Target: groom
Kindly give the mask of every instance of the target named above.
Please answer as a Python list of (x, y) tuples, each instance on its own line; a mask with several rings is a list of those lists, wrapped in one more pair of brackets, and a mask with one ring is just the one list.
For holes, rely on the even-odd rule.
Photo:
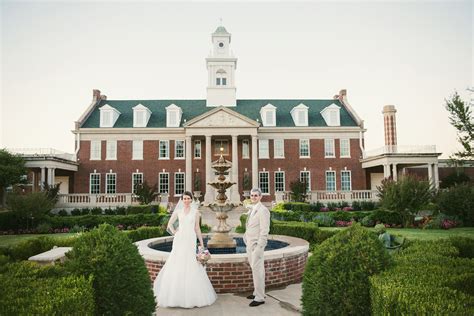
[(255, 188), (251, 190), (250, 195), (252, 206), (251, 210), (249, 211), (246, 226), (246, 231), (244, 235), (244, 241), (246, 244), (246, 248), (248, 259), (252, 272), (254, 287), (253, 295), (249, 295), (247, 298), (252, 300), (249, 306), (254, 307), (265, 303), (265, 280), (264, 257), (264, 252), (270, 228), (270, 212), (260, 201), (262, 197), (262, 193), (260, 189)]

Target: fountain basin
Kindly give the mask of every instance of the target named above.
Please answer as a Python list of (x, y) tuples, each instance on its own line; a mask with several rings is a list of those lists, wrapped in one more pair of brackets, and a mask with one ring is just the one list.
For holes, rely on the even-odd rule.
[[(266, 273), (265, 278), (266, 288), (284, 286), (290, 284), (301, 282), (310, 244), (305, 240), (293, 237), (278, 235), (270, 235), (268, 239), (283, 242), (289, 245), (279, 249), (264, 251), (265, 269)], [(249, 292), (253, 290), (253, 283), (251, 270), (245, 253), (237, 253), (235, 254), (213, 254), (206, 267), (209, 278), (217, 293), (226, 293)], [(166, 251), (162, 251), (151, 248), (154, 245), (173, 241), (172, 236), (143, 240), (135, 243), (140, 253), (144, 258), (152, 283), (170, 254)], [(233, 237), (242, 237), (242, 234), (229, 234)], [(210, 237), (211, 234), (203, 234), (203, 237)]]

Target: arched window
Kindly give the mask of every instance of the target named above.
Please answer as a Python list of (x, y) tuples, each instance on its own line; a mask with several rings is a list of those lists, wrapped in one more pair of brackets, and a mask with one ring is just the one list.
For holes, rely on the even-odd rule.
[(219, 69), (216, 73), (216, 85), (219, 86), (226, 86), (227, 84), (227, 76), (226, 72), (222, 69)]

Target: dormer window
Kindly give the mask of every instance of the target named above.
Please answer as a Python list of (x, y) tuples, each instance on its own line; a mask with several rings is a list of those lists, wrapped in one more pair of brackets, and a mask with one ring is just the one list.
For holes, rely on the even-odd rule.
[(222, 69), (221, 69), (216, 72), (216, 85), (219, 86), (226, 86), (227, 84), (227, 76), (226, 72)]
[(151, 115), (151, 111), (146, 107), (141, 104), (136, 105), (138, 106), (133, 107), (133, 126), (136, 127), (146, 127), (148, 123), (149, 119)]
[(320, 112), (324, 119), (328, 127), (329, 126), (340, 126), (340, 107), (333, 103), (329, 106), (325, 108)]
[(260, 113), (263, 126), (276, 126), (276, 107), (271, 104), (267, 104), (267, 105), (261, 108)]
[(121, 113), (119, 111), (107, 104), (105, 105), (99, 109), (100, 113), (100, 127), (113, 127), (115, 124), (118, 118)]
[(290, 112), (294, 122), (295, 126), (308, 126), (308, 108), (307, 106), (303, 104), (299, 104), (299, 105), (293, 108)]
[(166, 107), (167, 115), (167, 127), (179, 127), (180, 125), (182, 115), (182, 111), (180, 107), (179, 107), (174, 104), (169, 105), (171, 106)]

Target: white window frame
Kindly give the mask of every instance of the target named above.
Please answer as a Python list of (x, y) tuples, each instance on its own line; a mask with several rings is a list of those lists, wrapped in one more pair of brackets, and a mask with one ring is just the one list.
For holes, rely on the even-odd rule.
[[(326, 191), (328, 191), (332, 192), (337, 190), (337, 184), (336, 171), (332, 170), (326, 170), (325, 175)], [(334, 176), (334, 188), (333, 190), (329, 187), (328, 174), (333, 174)]]
[(101, 145), (102, 141), (100, 140), (91, 140), (90, 143), (90, 160), (101, 160)]
[[(341, 191), (346, 191), (344, 192), (351, 191), (352, 191), (352, 178), (351, 171), (349, 170), (341, 170)], [(349, 175), (349, 180), (348, 185), (349, 183), (349, 188), (347, 189), (345, 189), (344, 184), (344, 178), (343, 174), (346, 173)]]
[[(277, 159), (284, 159), (285, 157), (285, 152), (284, 139), (275, 139), (273, 140), (274, 146), (274, 158)], [(281, 147), (277, 146), (277, 142), (281, 144)], [(276, 149), (281, 149), (281, 153), (279, 150)]]
[(106, 143), (106, 160), (117, 160), (117, 140), (107, 140)]
[[(263, 126), (267, 127), (272, 127), (276, 126), (276, 107), (269, 103), (260, 109), (260, 114)], [(267, 119), (270, 118), (270, 120)]]
[[(170, 141), (168, 140), (159, 140), (159, 144), (158, 142), (159, 147), (158, 150), (159, 156), (158, 156), (160, 160), (169, 160), (170, 153), (169, 152), (169, 145)], [(166, 156), (162, 156), (161, 148), (161, 144), (163, 143), (166, 143)]]
[[(351, 157), (350, 152), (350, 139), (340, 139), (340, 158), (349, 158)], [(343, 153), (343, 148), (347, 148), (347, 153), (345, 156)], [(343, 143), (347, 142), (347, 146), (343, 146)]]
[(248, 139), (244, 139), (243, 141), (242, 139), (242, 159), (249, 159), (250, 157), (250, 141)]
[[(160, 172), (158, 178), (158, 190), (160, 194), (169, 194), (169, 187), (170, 181), (169, 176), (169, 172)], [(163, 176), (166, 175), (166, 183), (162, 183), (162, 176)], [(167, 190), (161, 189), (163, 188), (161, 187), (166, 185)]]
[[(133, 109), (133, 127), (146, 127), (148, 123), (149, 119), (151, 115), (151, 111), (148, 108), (141, 104), (139, 104), (131, 109)], [(140, 122), (139, 118), (143, 119)]]
[[(174, 196), (181, 196), (185, 191), (185, 172), (175, 172), (174, 175)], [(177, 190), (178, 183), (177, 178), (178, 175), (182, 175), (182, 191), (180, 194)]]
[[(262, 192), (262, 195), (269, 195), (270, 193), (270, 180), (269, 171), (259, 171), (258, 184), (259, 187)], [(267, 180), (267, 191), (264, 190), (264, 186), (262, 184), (261, 179), (262, 181), (261, 175), (264, 175), (262, 174), (266, 174)]]
[(267, 139), (259, 139), (258, 142), (258, 158), (261, 159), (268, 159), (269, 157), (269, 140)]
[[(117, 174), (115, 173), (106, 173), (106, 179), (105, 177), (106, 182), (106, 186), (105, 191), (106, 194), (117, 194)], [(109, 177), (110, 177), (113, 176), (114, 178), (113, 188), (114, 188), (113, 192), (109, 192), (109, 186), (112, 186), (112, 184), (109, 184)]]
[[(275, 192), (284, 192), (286, 190), (286, 186), (285, 184), (286, 180), (285, 173), (284, 171), (275, 171), (274, 174), (274, 188)], [(277, 178), (277, 174), (282, 174), (282, 185), (283, 187), (281, 191), (277, 191), (277, 182), (278, 184)]]
[[(299, 142), (299, 157), (302, 158), (310, 158), (310, 140), (308, 139), (300, 139)], [(307, 142), (308, 146), (308, 152), (307, 156), (302, 155), (302, 144), (305, 142)]]
[[(181, 160), (185, 159), (185, 141), (183, 140), (176, 140), (174, 141), (175, 145), (174, 159), (177, 160)], [(181, 143), (182, 145), (182, 156), (178, 156), (178, 143)]]
[[(141, 172), (134, 172), (136, 173), (132, 173), (132, 193), (135, 194), (136, 194), (136, 189), (135, 185), (139, 183), (142, 184), (143, 184), (143, 173)], [(136, 181), (135, 176), (140, 176), (138, 177), (142, 179), (137, 179), (140, 181)]]
[(307, 180), (308, 178), (307, 185), (307, 193), (311, 191), (311, 172), (307, 170), (303, 170), (299, 172), (301, 173), (300, 174), (299, 178), (300, 182), (304, 182), (303, 179), (302, 174), (307, 174)]
[[(295, 126), (308, 126), (308, 111), (309, 107), (301, 103), (290, 111), (290, 113), (293, 119)], [(302, 120), (300, 119), (302, 114)]]
[(201, 159), (202, 155), (202, 145), (201, 140), (195, 140), (194, 143), (194, 159)]
[[(89, 184), (89, 194), (100, 194), (100, 188), (101, 174), (99, 173), (90, 173)], [(97, 192), (93, 192), (92, 187), (93, 187), (92, 180), (92, 176), (97, 176), (98, 182), (99, 183), (94, 184), (94, 187), (97, 186)]]
[(109, 110), (104, 110), (100, 112), (101, 120), (101, 127), (112, 127), (113, 116), (113, 112)]
[(324, 140), (324, 157), (327, 158), (335, 158), (335, 140), (333, 139), (327, 138), (325, 139)]
[(143, 160), (143, 140), (133, 140), (132, 143), (132, 160)]
[[(223, 156), (228, 156), (229, 154), (229, 141), (226, 139), (217, 139), (215, 140), (214, 141), (214, 156), (220, 156), (220, 147), (224, 147)], [(217, 144), (219, 143), (220, 145)]]
[[(182, 109), (174, 104), (172, 104), (167, 107), (166, 108), (166, 117), (167, 127), (179, 127), (181, 123), (182, 111)], [(175, 116), (175, 120), (172, 120), (172, 112)]]

